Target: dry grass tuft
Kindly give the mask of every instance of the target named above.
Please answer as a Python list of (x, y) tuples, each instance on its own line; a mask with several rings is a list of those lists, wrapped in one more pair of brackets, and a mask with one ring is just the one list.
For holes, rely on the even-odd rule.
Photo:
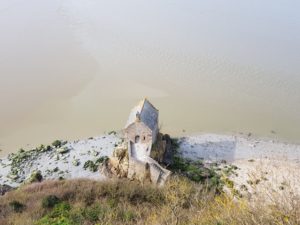
[[(255, 204), (249, 202), (245, 199), (232, 198), (223, 194), (217, 194), (203, 185), (195, 183), (181, 176), (173, 176), (164, 188), (157, 188), (153, 186), (124, 180), (101, 182), (89, 180), (77, 180), (47, 181), (24, 186), (0, 198), (0, 224), (7, 225), (58, 224), (62, 225), (73, 224), (185, 224), (282, 224), (300, 224), (300, 200), (296, 198), (288, 200), (288, 208), (285, 204), (265, 204), (259, 201)], [(13, 200), (25, 205), (21, 212), (16, 212), (10, 205)], [(43, 201), (47, 198), (59, 200), (43, 208)]]

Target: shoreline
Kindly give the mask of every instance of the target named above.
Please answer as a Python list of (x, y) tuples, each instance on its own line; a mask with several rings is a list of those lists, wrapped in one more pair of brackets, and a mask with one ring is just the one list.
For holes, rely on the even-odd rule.
[[(271, 130), (269, 135), (262, 135), (251, 132), (245, 132), (247, 131), (241, 132), (236, 132), (230, 131), (226, 132), (218, 131), (207, 132), (203, 131), (197, 132), (191, 132), (183, 131), (185, 132), (180, 131), (182, 132), (176, 132), (174, 133), (170, 132), (171, 136), (175, 138), (179, 138), (179, 139), (183, 137), (198, 136), (210, 135), (223, 136), (235, 136), (240, 138), (251, 139), (256, 139), (260, 141), (271, 141), (275, 143), (280, 143), (290, 145), (300, 145), (300, 140), (291, 139), (278, 136), (276, 132), (274, 133), (273, 134)], [(0, 142), (0, 159), (5, 157), (12, 153), (17, 153), (19, 149), (23, 149), (28, 150), (32, 149), (41, 144), (41, 143), (41, 142), (37, 142), (33, 143), (28, 143), (18, 147), (13, 150), (6, 150)], [(72, 142), (76, 140), (84, 140), (89, 138), (90, 137), (104, 136), (108, 134), (110, 132), (104, 132), (97, 135), (84, 136), (72, 138), (63, 138), (63, 140), (65, 140), (69, 142)], [(49, 140), (51, 141), (49, 141), (42, 142), (43, 145), (44, 143), (53, 141), (54, 139)]]
[[(206, 160), (227, 160), (230, 162), (246, 159), (253, 158), (258, 158), (269, 157), (271, 154), (273, 158), (280, 158), (283, 156), (289, 157), (289, 160), (300, 160), (300, 143), (284, 141), (279, 139), (275, 139), (267, 137), (259, 137), (252, 134), (240, 134), (229, 133), (225, 134), (209, 133), (195, 133), (197, 134), (188, 135), (184, 137), (179, 137), (179, 139), (183, 140), (187, 139), (187, 146), (182, 146), (183, 150), (188, 154), (184, 154), (184, 157), (189, 157), (189, 153), (190, 154), (194, 153), (193, 157), (201, 158), (202, 157)], [(189, 145), (194, 146), (189, 149)]]
[[(189, 135), (177, 139), (179, 144), (176, 155), (188, 161), (201, 162), (205, 165), (219, 172), (225, 182), (229, 182), (229, 186), (224, 186), (224, 191), (228, 193), (237, 193), (248, 198), (249, 200), (264, 199), (266, 191), (270, 192), (269, 194), (278, 198), (291, 195), (291, 193), (300, 195), (300, 176), (298, 172), (300, 169), (300, 145), (287, 143), (265, 138), (260, 139), (253, 136), (243, 135), (226, 135), (202, 133), (203, 134)], [(109, 134), (76, 141), (63, 141), (61, 146), (57, 147), (49, 146), (41, 146), (24, 152), (12, 153), (5, 157), (0, 158), (0, 187), (8, 187), (17, 188), (23, 184), (31, 181), (38, 174), (42, 175), (43, 180), (77, 179), (86, 178), (99, 181), (109, 179), (97, 169), (106, 157), (112, 156), (114, 148), (122, 142), (122, 133), (110, 132)]]
[[(0, 185), (6, 184), (15, 187), (29, 178), (34, 171), (40, 171), (45, 179), (58, 179), (60, 176), (67, 179), (87, 177), (94, 179), (103, 179), (102, 175), (83, 169), (84, 164), (88, 161), (95, 161), (100, 157), (110, 157), (116, 145), (122, 141), (122, 133), (110, 132), (112, 133), (96, 137), (74, 141), (66, 141), (62, 147), (67, 150), (63, 154), (61, 148), (53, 148), (49, 151), (43, 150), (41, 146), (31, 150), (31, 156), (24, 153), (11, 153), (4, 157), (0, 157)], [(255, 161), (267, 159), (270, 160), (280, 160), (294, 163), (300, 167), (300, 145), (283, 142), (265, 138), (257, 138), (251, 135), (225, 135), (204, 133), (198, 134), (194, 135), (189, 135), (178, 138), (180, 145), (177, 154), (186, 159), (193, 160), (202, 160), (209, 163), (218, 162), (224, 162), (232, 164), (242, 161), (255, 160)], [(20, 166), (22, 168), (15, 168), (19, 178), (11, 175), (12, 163), (16, 161), (16, 167)], [(53, 172), (58, 167), (59, 171)], [(21, 159), (14, 159), (19, 156)]]
[[(290, 140), (285, 138), (266, 136), (260, 136), (254, 133), (248, 132), (190, 132), (192, 133), (186, 132), (182, 132), (181, 135), (171, 135), (171, 137), (175, 138), (180, 140), (188, 138), (198, 138), (202, 143), (206, 139), (209, 143), (211, 140), (216, 141), (219, 139), (221, 141), (225, 139), (229, 141), (235, 139), (243, 140), (243, 142), (247, 142), (255, 148), (257, 143), (271, 143), (274, 145), (278, 145), (285, 146), (289, 148), (293, 146), (298, 149), (298, 145), (300, 151), (300, 141)], [(25, 149), (26, 151), (34, 149), (39, 145), (25, 144), (27, 145), (22, 146), (17, 150), (10, 152), (5, 151), (4, 149), (0, 148), (0, 159), (6, 158), (8, 155), (17, 153), (21, 149)], [(68, 139), (62, 139), (69, 143), (74, 143), (79, 142), (93, 138), (103, 137), (106, 136), (110, 136), (110, 132), (105, 132), (97, 136), (85, 137), (74, 140)], [(120, 139), (122, 135), (122, 131), (111, 131), (114, 133), (118, 134)], [(45, 143), (41, 143), (40, 145), (45, 145)]]

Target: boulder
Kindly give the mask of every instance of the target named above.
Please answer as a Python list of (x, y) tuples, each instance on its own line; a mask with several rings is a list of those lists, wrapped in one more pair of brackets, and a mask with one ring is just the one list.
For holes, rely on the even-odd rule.
[(127, 146), (126, 144), (122, 143), (122, 144), (116, 147), (113, 153), (113, 154), (114, 155), (104, 162), (100, 168), (100, 172), (104, 174), (109, 177), (113, 177), (114, 176), (120, 178), (126, 178), (128, 173), (129, 162)]
[(72, 161), (72, 164), (75, 166), (79, 166), (80, 164), (80, 163), (79, 159), (76, 159)]
[(66, 147), (60, 147), (62, 148), (58, 148), (56, 151), (57, 153), (64, 154), (68, 152), (70, 150)]

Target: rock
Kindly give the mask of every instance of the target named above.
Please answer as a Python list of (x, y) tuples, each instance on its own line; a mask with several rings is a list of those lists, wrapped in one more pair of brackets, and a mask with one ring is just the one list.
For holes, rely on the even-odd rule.
[(249, 147), (254, 148), (257, 146), (254, 144), (249, 144)]
[(95, 151), (93, 151), (92, 155), (96, 157), (97, 156), (99, 155), (99, 152)]
[(0, 185), (0, 196), (2, 196), (6, 193), (12, 190), (14, 190), (14, 188), (8, 185), (4, 184), (5, 185)]
[(159, 133), (157, 138), (157, 142), (152, 146), (151, 155), (149, 156), (155, 160), (160, 163), (166, 164), (167, 165), (172, 163), (174, 154), (177, 151), (176, 146), (173, 146), (171, 137), (170, 136), (166, 134), (164, 135), (160, 133)]
[(80, 163), (79, 159), (76, 159), (72, 161), (72, 164), (75, 166), (79, 166), (80, 164)]
[(100, 171), (103, 175), (104, 174), (109, 177), (127, 178), (133, 180), (137, 180), (143, 183), (146, 182), (151, 182), (158, 185), (163, 185), (171, 173), (158, 164), (161, 163), (169, 164), (173, 159), (173, 155), (176, 150), (172, 143), (172, 139), (167, 135), (159, 134), (157, 141), (152, 147), (151, 154), (147, 162), (140, 161), (133, 158), (129, 159), (128, 150), (128, 146), (129, 146), (127, 141), (120, 143), (115, 149), (112, 156), (101, 166)]
[(110, 177), (114, 176), (120, 178), (126, 178), (128, 173), (129, 163), (128, 152), (126, 143), (122, 143), (114, 150), (113, 154), (114, 155), (104, 162), (100, 169), (101, 172), (107, 176)]
[(14, 181), (15, 181), (20, 177), (16, 174), (9, 174), (8, 177), (9, 178)]
[(58, 148), (56, 151), (57, 153), (64, 154), (68, 152), (70, 150), (66, 147), (60, 147), (62, 148)]

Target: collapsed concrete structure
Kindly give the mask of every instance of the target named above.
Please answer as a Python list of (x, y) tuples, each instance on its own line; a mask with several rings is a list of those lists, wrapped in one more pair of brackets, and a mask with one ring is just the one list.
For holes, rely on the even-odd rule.
[(160, 134), (158, 124), (159, 112), (147, 99), (143, 99), (137, 106), (132, 109), (125, 127), (123, 131), (124, 133), (124, 141), (121, 145), (117, 146), (112, 156), (105, 165), (106, 174), (109, 173), (120, 177), (124, 177), (141, 181), (141, 182), (148, 181), (158, 185), (163, 185), (171, 173), (171, 172), (158, 164), (166, 161), (166, 154), (171, 148), (169, 136)]

